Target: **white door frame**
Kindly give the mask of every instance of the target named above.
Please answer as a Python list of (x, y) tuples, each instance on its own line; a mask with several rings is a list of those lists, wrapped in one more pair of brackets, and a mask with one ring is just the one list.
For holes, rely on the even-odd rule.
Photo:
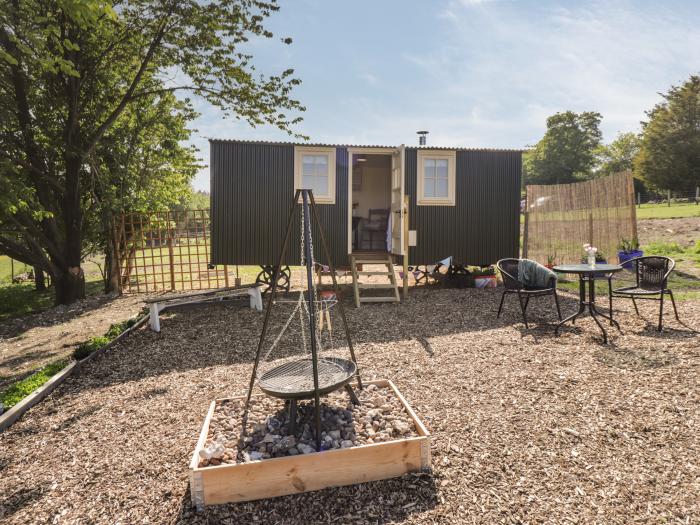
[[(405, 145), (401, 144), (392, 154), (391, 196), (391, 204), (390, 209), (392, 216), (391, 240), (390, 253), (401, 256), (405, 255), (404, 225), (405, 217)], [(398, 231), (398, 236), (393, 234)]]
[(374, 147), (370, 148), (352, 147), (347, 149), (348, 153), (348, 185), (347, 189), (348, 201), (348, 234), (347, 238), (348, 254), (352, 254), (352, 206), (353, 198), (352, 185), (353, 175), (352, 156), (358, 154), (369, 155), (373, 154), (382, 155), (391, 155), (396, 152), (396, 148)]

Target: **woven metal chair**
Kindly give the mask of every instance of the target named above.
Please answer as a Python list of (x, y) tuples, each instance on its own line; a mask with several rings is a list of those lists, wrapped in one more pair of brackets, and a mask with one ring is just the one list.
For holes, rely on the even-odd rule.
[(506, 259), (502, 259), (497, 262), (497, 267), (501, 274), (504, 285), (504, 289), (496, 318), (500, 317), (502, 310), (505, 298), (507, 294), (517, 294), (526, 330), (528, 327), (526, 311), (531, 297), (535, 297), (553, 295), (559, 320), (563, 319), (562, 318), (556, 287), (557, 279), (553, 277), (550, 281), (549, 286), (544, 288), (527, 286), (518, 279), (518, 265), (521, 259), (510, 258)]
[(388, 223), (390, 213), (390, 209), (369, 209), (369, 220), (364, 225), (363, 230), (369, 238), (369, 249), (373, 251), (375, 243), (375, 239), (378, 235), (382, 250), (387, 250), (387, 246), (386, 242)]
[(664, 295), (668, 295), (672, 303), (676, 319), (680, 321), (672, 292), (667, 286), (667, 278), (675, 266), (675, 261), (671, 258), (660, 256), (644, 256), (629, 260), (625, 264), (631, 264), (636, 278), (636, 285), (613, 289), (610, 284), (610, 297), (628, 298), (632, 300), (637, 316), (639, 312), (636, 302), (637, 299), (655, 300), (660, 302), (658, 326), (658, 331), (662, 331)]

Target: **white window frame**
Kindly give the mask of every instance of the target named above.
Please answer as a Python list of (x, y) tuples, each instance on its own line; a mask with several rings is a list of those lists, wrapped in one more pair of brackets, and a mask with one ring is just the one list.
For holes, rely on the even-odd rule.
[[(417, 154), (417, 191), (418, 195), (417, 202), (418, 205), (446, 206), (455, 206), (456, 182), (456, 151), (428, 150), (424, 150), (420, 149)], [(424, 193), (425, 166), (425, 160), (447, 160), (448, 166), (448, 194), (447, 198), (437, 197), (426, 197)]]
[(328, 178), (328, 189), (329, 193), (325, 195), (320, 195), (314, 194), (314, 199), (317, 204), (335, 204), (336, 198), (336, 149), (331, 147), (315, 147), (297, 146), (295, 149), (294, 187), (295, 191), (302, 188), (303, 158), (303, 154), (312, 155), (326, 155), (329, 169)]

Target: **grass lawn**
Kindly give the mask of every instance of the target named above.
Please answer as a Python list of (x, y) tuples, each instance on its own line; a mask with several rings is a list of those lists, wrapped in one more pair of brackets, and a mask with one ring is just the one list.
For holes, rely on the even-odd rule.
[[(670, 206), (664, 203), (658, 204), (643, 204), (640, 206), (636, 206), (636, 216), (638, 220), (643, 219), (660, 219), (679, 218), (696, 217), (700, 218), (700, 206), (693, 203), (674, 203)], [(555, 212), (549, 212), (547, 218), (551, 220), (578, 220), (575, 216), (568, 212), (559, 213)], [(520, 224), (524, 223), (524, 214), (520, 213)]]
[[(679, 263), (686, 263), (686, 266), (692, 266), (700, 269), (700, 239), (693, 246), (683, 247), (675, 242), (660, 242), (652, 243), (642, 246), (645, 256), (656, 255), (671, 257), (676, 261), (676, 270), (670, 275), (668, 285), (674, 292), (674, 297), (679, 300), (700, 299), (700, 279), (679, 269)], [(596, 294), (607, 296), (607, 281), (602, 279), (596, 282)], [(571, 291), (578, 291), (578, 280), (573, 280), (566, 282), (561, 282), (562, 287)], [(617, 274), (632, 279), (629, 275), (624, 274)], [(619, 282), (614, 287), (623, 286)]]
[[(10, 258), (4, 255), (0, 255), (0, 283), (5, 282), (10, 282), (12, 277), (12, 262)], [(14, 275), (22, 273), (27, 272), (32, 268), (22, 263), (14, 260)]]
[[(0, 285), (0, 323), (14, 317), (26, 315), (44, 310), (51, 307), (54, 301), (54, 293), (52, 288), (40, 292), (35, 290), (33, 282), (28, 283)], [(103, 284), (101, 280), (86, 282), (86, 296), (95, 295), (102, 292), (103, 288)]]
[(692, 203), (675, 203), (670, 206), (663, 204), (643, 204), (636, 209), (637, 215), (637, 219), (664, 219), (673, 218), (700, 217), (700, 206)]
[[(35, 291), (33, 281), (15, 284), (11, 283), (11, 263), (9, 257), (0, 254), (0, 323), (11, 318), (45, 310), (53, 305), (54, 295), (53, 288), (49, 287), (46, 291)], [(101, 258), (95, 257), (85, 261), (82, 266), (84, 270), (86, 279), (86, 295), (95, 295), (101, 292), (103, 287), (102, 279), (98, 262)], [(32, 270), (29, 266), (14, 260), (14, 275)]]
[[(669, 278), (668, 282), (668, 286), (673, 292), (675, 300), (684, 301), (700, 298), (700, 279), (684, 274), (673, 272)], [(578, 293), (579, 287), (578, 279), (574, 276), (569, 276), (569, 280), (563, 281), (560, 277), (558, 287), (573, 292)], [(602, 300), (603, 297), (607, 298), (608, 290), (608, 284), (606, 279), (601, 279), (596, 281), (596, 295)], [(633, 283), (622, 282), (613, 280), (613, 288), (616, 288), (628, 285)]]

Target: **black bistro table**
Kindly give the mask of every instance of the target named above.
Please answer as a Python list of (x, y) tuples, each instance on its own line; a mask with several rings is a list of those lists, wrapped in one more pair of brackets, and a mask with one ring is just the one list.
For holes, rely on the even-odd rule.
[[(594, 267), (587, 264), (566, 264), (553, 267), (553, 271), (560, 273), (577, 274), (579, 277), (579, 308), (577, 312), (561, 321), (556, 328), (554, 333), (558, 335), (560, 327), (565, 323), (569, 321), (573, 323), (578, 316), (585, 313), (586, 307), (603, 334), (603, 342), (607, 345), (607, 332), (597, 317), (603, 317), (620, 329), (619, 324), (613, 319), (611, 315), (605, 315), (597, 310), (595, 304), (595, 278), (602, 274), (607, 275), (622, 271), (622, 266), (614, 264), (596, 264)], [(586, 297), (586, 282), (588, 285), (588, 297)]]

